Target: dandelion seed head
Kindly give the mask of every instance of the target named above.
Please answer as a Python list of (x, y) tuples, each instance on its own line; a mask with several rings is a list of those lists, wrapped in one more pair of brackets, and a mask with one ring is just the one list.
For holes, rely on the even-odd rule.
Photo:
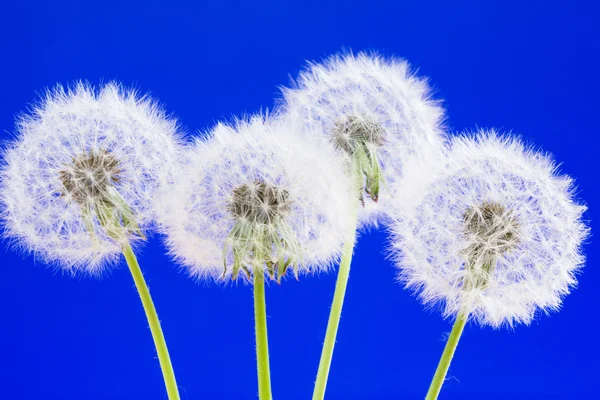
[(356, 205), (356, 200), (351, 194), (351, 183), (345, 170), (345, 160), (324, 137), (300, 135), (287, 121), (265, 117), (256, 116), (230, 125), (220, 124), (191, 148), (181, 166), (180, 179), (167, 186), (162, 196), (156, 197), (162, 211), (160, 221), (170, 253), (187, 268), (191, 275), (198, 278), (211, 278), (216, 280), (244, 278), (254, 273), (267, 273), (277, 280), (288, 271), (298, 274), (326, 270), (340, 256), (342, 244), (352, 226), (351, 207)]
[(390, 230), (392, 235), (390, 251), (399, 269), (399, 278), (407, 287), (416, 291), (423, 302), (429, 305), (442, 305), (444, 316), (454, 316), (461, 312), (468, 312), (471, 319), (481, 324), (495, 327), (531, 322), (536, 315), (560, 309), (563, 297), (576, 285), (575, 275), (585, 262), (580, 247), (589, 230), (581, 219), (586, 208), (575, 199), (572, 179), (559, 173), (550, 157), (525, 146), (519, 139), (500, 135), (493, 131), (481, 131), (476, 135), (464, 135), (453, 139), (445, 162), (438, 169), (416, 171), (398, 190), (412, 189), (413, 198), (396, 208)]
[(280, 112), (307, 132), (320, 134), (328, 138), (346, 158), (348, 163), (354, 163), (364, 186), (361, 196), (364, 205), (359, 212), (359, 222), (362, 227), (376, 226), (384, 220), (392, 204), (402, 200), (405, 193), (392, 192), (403, 177), (404, 165), (411, 158), (429, 158), (434, 162), (446, 139), (443, 133), (443, 111), (439, 102), (432, 99), (427, 81), (412, 73), (407, 61), (363, 53), (332, 56), (321, 63), (313, 63), (301, 73), (291, 88), (284, 88)]
[(175, 120), (167, 118), (155, 101), (113, 83), (96, 88), (84, 83), (79, 83), (70, 88), (57, 86), (46, 93), (29, 113), (21, 115), (18, 120), (16, 138), (3, 150), (3, 163), (0, 173), (0, 204), (4, 234), (16, 247), (66, 271), (99, 274), (108, 266), (120, 258), (121, 249), (118, 238), (125, 233), (135, 246), (154, 220), (153, 198), (161, 182), (171, 179), (169, 168), (177, 157), (181, 144)]

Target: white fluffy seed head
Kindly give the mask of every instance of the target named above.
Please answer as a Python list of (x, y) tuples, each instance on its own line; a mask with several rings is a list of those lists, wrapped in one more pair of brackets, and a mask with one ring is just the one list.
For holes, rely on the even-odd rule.
[(292, 88), (283, 88), (284, 100), (280, 111), (307, 132), (322, 134), (335, 144), (348, 160), (360, 164), (364, 181), (364, 206), (359, 213), (359, 221), (362, 226), (377, 225), (386, 214), (391, 204), (401, 201), (403, 194), (393, 192), (397, 181), (402, 178), (405, 162), (413, 157), (434, 159), (443, 147), (444, 139), (442, 126), (443, 111), (438, 102), (431, 99), (430, 90), (425, 80), (415, 76), (406, 61), (398, 59), (388, 59), (375, 55), (360, 53), (333, 56), (320, 64), (310, 64), (308, 69), (302, 72)]
[[(343, 241), (352, 229), (352, 207), (356, 206), (356, 196), (351, 196), (351, 183), (345, 170), (345, 162), (329, 142), (320, 136), (299, 135), (292, 126), (281, 120), (271, 120), (256, 116), (247, 121), (239, 121), (231, 126), (218, 124), (207, 137), (198, 139), (181, 166), (180, 178), (156, 199), (162, 211), (160, 219), (170, 253), (187, 268), (191, 275), (198, 278), (237, 278), (259, 272), (266, 272), (279, 279), (283, 269), (297, 272), (325, 270), (339, 257)], [(289, 264), (280, 271), (282, 259)]]
[(549, 157), (524, 146), (518, 139), (482, 131), (475, 136), (460, 136), (452, 140), (446, 163), (439, 168), (414, 170), (398, 190), (412, 190), (413, 199), (396, 208), (394, 221), (391, 225), (391, 252), (397, 264), (401, 281), (417, 292), (425, 304), (443, 304), (444, 316), (455, 316), (458, 312), (469, 313), (471, 318), (481, 324), (496, 327), (530, 322), (539, 311), (546, 312), (559, 309), (563, 298), (576, 283), (575, 275), (585, 261), (580, 248), (589, 230), (582, 221), (582, 214), (586, 208), (575, 201), (573, 182), (568, 176), (557, 174), (556, 166)]
[[(175, 121), (167, 118), (155, 102), (111, 82), (97, 89), (79, 82), (70, 89), (58, 86), (48, 91), (30, 113), (20, 117), (17, 122), (17, 137), (5, 150), (0, 179), (0, 201), (5, 236), (21, 249), (34, 254), (45, 262), (56, 265), (73, 272), (82, 271), (98, 275), (106, 265), (117, 260), (120, 254), (119, 235), (124, 233), (134, 242), (140, 239), (154, 217), (152, 198), (161, 182), (169, 179), (168, 166), (174, 163), (180, 144)], [(120, 228), (112, 224), (118, 220)]]

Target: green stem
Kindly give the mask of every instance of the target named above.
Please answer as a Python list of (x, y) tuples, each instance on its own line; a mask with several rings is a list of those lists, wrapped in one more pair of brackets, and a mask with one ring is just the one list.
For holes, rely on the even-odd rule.
[(313, 394), (313, 400), (322, 400), (324, 397), (330, 368), (339, 324), (345, 295), (356, 236), (357, 211), (355, 207), (353, 218), (354, 224), (352, 228), (352, 233), (344, 244), (336, 285), (323, 347)]
[(127, 241), (123, 246), (123, 252), (140, 297), (150, 328), (162, 371), (168, 395), (169, 400), (179, 400), (180, 398), (174, 373), (167, 347), (157, 314), (148, 288), (134, 253), (129, 243)]
[(256, 349), (258, 378), (259, 400), (272, 400), (270, 376), (269, 357), (265, 299), (264, 280), (263, 272), (257, 269), (254, 273), (254, 298), (255, 320)]
[(449, 337), (435, 373), (426, 396), (426, 400), (436, 400), (440, 392), (452, 359), (464, 328), (468, 317), (468, 315), (460, 312), (457, 317)]

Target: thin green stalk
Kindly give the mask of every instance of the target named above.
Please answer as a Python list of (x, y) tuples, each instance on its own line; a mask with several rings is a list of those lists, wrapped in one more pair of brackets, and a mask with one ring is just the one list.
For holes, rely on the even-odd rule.
[(356, 237), (356, 231), (357, 211), (355, 207), (353, 217), (354, 225), (352, 228), (352, 233), (348, 238), (344, 245), (332, 304), (324, 343), (313, 394), (313, 400), (322, 400), (324, 397), (330, 368), (339, 324), (345, 295), (350, 269)]
[(163, 375), (168, 395), (169, 400), (179, 400), (180, 398), (174, 373), (169, 354), (158, 316), (149, 291), (135, 255), (129, 243), (123, 244), (123, 252), (140, 297), (150, 328), (155, 345)]
[(433, 378), (426, 396), (426, 400), (436, 400), (440, 392), (452, 359), (464, 328), (468, 317), (468, 315), (463, 313), (459, 313), (453, 327)]
[(264, 284), (264, 276), (262, 272), (257, 270), (254, 275), (254, 298), (255, 320), (256, 349), (258, 378), (259, 400), (272, 400), (270, 376), (268, 341), (266, 314), (266, 308)]

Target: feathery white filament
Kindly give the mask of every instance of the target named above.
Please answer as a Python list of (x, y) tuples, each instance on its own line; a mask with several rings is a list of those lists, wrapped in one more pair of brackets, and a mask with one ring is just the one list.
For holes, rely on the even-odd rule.
[[(233, 275), (234, 249), (242, 243), (250, 246), (240, 256), (247, 271), (265, 270), (264, 263), (284, 250), (286, 260), (293, 260), (289, 268), (296, 271), (304, 269), (318, 270), (325, 269), (339, 256), (343, 242), (351, 226), (350, 209), (355, 203), (355, 196), (351, 196), (351, 184), (344, 169), (346, 165), (330, 143), (320, 136), (301, 136), (286, 122), (255, 117), (250, 120), (237, 122), (234, 126), (219, 124), (207, 138), (199, 139), (189, 152), (178, 179), (157, 200), (161, 205), (161, 221), (171, 254), (189, 269), (190, 274), (197, 277), (219, 278)], [(269, 238), (264, 245), (255, 241), (257, 229)], [(261, 254), (255, 255), (254, 262), (246, 257), (259, 249)]]
[(30, 114), (21, 116), (17, 123), (18, 136), (4, 152), (4, 164), (1, 171), (0, 200), (5, 237), (10, 238), (16, 246), (34, 254), (44, 260), (72, 271), (101, 272), (103, 266), (116, 260), (121, 253), (121, 247), (114, 239), (118, 233), (107, 229), (106, 221), (115, 213), (125, 227), (141, 233), (153, 219), (152, 199), (160, 182), (167, 179), (168, 166), (174, 163), (179, 145), (175, 121), (168, 119), (154, 101), (112, 83), (96, 89), (82, 82), (69, 89), (58, 86), (47, 92)]
[(443, 303), (445, 316), (466, 312), (479, 323), (497, 327), (503, 324), (530, 323), (538, 310), (548, 312), (559, 308), (563, 298), (576, 283), (574, 275), (585, 262), (580, 247), (588, 231), (581, 218), (585, 208), (574, 200), (572, 180), (567, 176), (557, 174), (555, 165), (549, 157), (527, 148), (517, 139), (481, 131), (478, 136), (462, 136), (454, 139), (445, 164), (441, 169), (412, 169), (399, 190), (412, 190), (414, 194), (412, 201), (399, 206), (396, 211), (397, 220), (391, 225), (393, 254), (400, 272), (400, 278), (408, 287), (416, 290), (425, 304)]
[(365, 176), (364, 206), (359, 213), (359, 223), (364, 226), (377, 224), (385, 214), (391, 203), (401, 201), (402, 193), (394, 193), (395, 183), (403, 176), (403, 164), (411, 157), (434, 158), (443, 146), (444, 138), (442, 131), (443, 110), (430, 96), (430, 90), (426, 81), (415, 76), (405, 61), (360, 53), (334, 56), (319, 64), (311, 64), (307, 70), (301, 73), (293, 87), (283, 89), (284, 101), (282, 112), (290, 119), (301, 126), (305, 131), (322, 134), (334, 142), (347, 158), (356, 157)]

